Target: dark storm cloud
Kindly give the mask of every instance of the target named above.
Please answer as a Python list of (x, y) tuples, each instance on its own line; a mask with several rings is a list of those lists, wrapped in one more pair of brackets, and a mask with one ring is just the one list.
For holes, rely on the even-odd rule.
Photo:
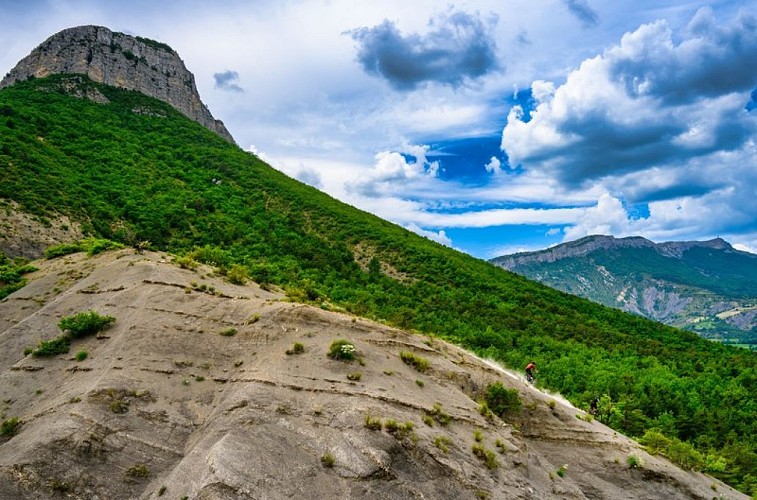
[(434, 82), (458, 87), (467, 79), (480, 77), (497, 68), (496, 46), (491, 29), (496, 22), (496, 18), (491, 18), (486, 25), (478, 16), (459, 11), (454, 11), (430, 20), (431, 31), (425, 35), (411, 34), (403, 35), (393, 22), (386, 20), (380, 25), (369, 28), (359, 28), (348, 33), (358, 44), (358, 60), (367, 73), (385, 78), (396, 90), (411, 90), (425, 82)]
[(562, 0), (570, 12), (582, 22), (586, 26), (593, 26), (597, 25), (599, 19), (598, 15), (588, 4), (585, 0)]
[(224, 72), (219, 73), (215, 73), (213, 76), (215, 81), (215, 88), (227, 91), (239, 92), (243, 92), (243, 90), (238, 84), (239, 76), (237, 72), (229, 70)]

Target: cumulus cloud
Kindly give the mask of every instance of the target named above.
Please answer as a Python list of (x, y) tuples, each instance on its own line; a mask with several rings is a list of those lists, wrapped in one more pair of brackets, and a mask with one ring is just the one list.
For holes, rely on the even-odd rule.
[(414, 223), (411, 223), (407, 225), (406, 224), (405, 228), (417, 234), (437, 242), (448, 247), (452, 247), (452, 241), (446, 234), (445, 230), (440, 230), (437, 232), (426, 230)]
[(570, 13), (580, 20), (585, 26), (595, 26), (599, 20), (599, 16), (588, 4), (585, 0), (562, 0), (568, 9)]
[(244, 92), (243, 88), (238, 84), (239, 78), (239, 74), (235, 71), (228, 70), (220, 73), (214, 73), (213, 77), (215, 81), (215, 88), (226, 91), (239, 92)]
[(589, 235), (597, 234), (606, 235), (622, 235), (627, 233), (629, 228), (628, 214), (620, 201), (608, 194), (604, 194), (599, 199), (596, 206), (587, 208), (578, 219), (575, 225), (565, 228), (565, 241), (574, 240)]
[(489, 161), (485, 166), (486, 171), (491, 174), (497, 175), (503, 172), (501, 161), (496, 157), (492, 156)]
[(698, 12), (685, 32), (676, 37), (665, 21), (654, 22), (624, 35), (620, 44), (609, 49), (602, 55), (586, 60), (558, 88), (539, 80), (532, 85), (532, 94), (538, 102), (527, 121), (522, 109), (516, 106), (510, 112), (503, 132), (502, 145), (512, 164), (549, 173), (568, 186), (576, 187), (589, 181), (664, 166), (678, 166), (722, 152), (738, 150), (750, 141), (757, 129), (757, 117), (744, 110), (757, 81), (757, 23), (745, 14), (726, 26), (715, 23), (709, 10), (703, 9)]
[(457, 87), (466, 80), (480, 77), (497, 68), (496, 45), (493, 33), (496, 17), (492, 17), (485, 22), (479, 16), (453, 10), (429, 20), (430, 31), (426, 35), (412, 34), (403, 35), (393, 21), (386, 20), (381, 24), (370, 28), (364, 27), (348, 32), (358, 44), (358, 61), (367, 73), (385, 78), (394, 89), (406, 91), (414, 89), (422, 83), (433, 82)]
[[(405, 145), (400, 152), (396, 151), (383, 151), (375, 155), (375, 163), (372, 169), (359, 181), (348, 185), (348, 189), (369, 197), (380, 197), (388, 194), (392, 195), (401, 187), (405, 188), (412, 182), (435, 177), (438, 175), (439, 165), (438, 161), (429, 162), (427, 158), (429, 146), (425, 145)], [(408, 161), (410, 156), (414, 157), (414, 161)]]

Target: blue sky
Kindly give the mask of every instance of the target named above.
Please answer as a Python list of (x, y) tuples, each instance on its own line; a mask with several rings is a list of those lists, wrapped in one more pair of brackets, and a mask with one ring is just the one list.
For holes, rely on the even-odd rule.
[(195, 76), (202, 97), (216, 117), (223, 120), (241, 148), (255, 152), (271, 165), (340, 199), (445, 244), (485, 259), (521, 250), (539, 249), (590, 234), (641, 235), (656, 241), (725, 238), (739, 248), (757, 252), (757, 5), (749, 1), (470, 0), (453, 3), (423, 0), (406, 1), (312, 0), (131, 1), (0, 0), (0, 71), (5, 72), (51, 34), (74, 25), (93, 24), (162, 41), (176, 49)]

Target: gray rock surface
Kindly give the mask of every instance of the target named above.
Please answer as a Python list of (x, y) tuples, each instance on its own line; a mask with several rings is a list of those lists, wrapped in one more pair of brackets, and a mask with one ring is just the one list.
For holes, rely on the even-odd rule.
[[(0, 407), (4, 419), (15, 417), (22, 421), (15, 436), (0, 436), (0, 499), (68, 498), (77, 499), (285, 499), (356, 498), (365, 499), (673, 499), (748, 498), (709, 476), (680, 469), (661, 457), (648, 455), (636, 442), (616, 433), (555, 396), (542, 393), (509, 372), (438, 339), (424, 337), (359, 318), (286, 301), (285, 296), (250, 283), (243, 286), (226, 283), (207, 266), (183, 270), (159, 253), (138, 254), (126, 249), (88, 258), (81, 253), (36, 263), (28, 285), (0, 302)], [(24, 348), (58, 335), (59, 318), (89, 309), (116, 317), (116, 322), (98, 336), (73, 340), (70, 353), (43, 358), (23, 355)], [(497, 381), (520, 392), (523, 409), (504, 418), (481, 416), (477, 400), (488, 384)], [(326, 357), (331, 341), (342, 338), (353, 343), (360, 357), (349, 364)], [(410, 351), (428, 360), (430, 368), (422, 374), (400, 360), (400, 351)], [(488, 467), (472, 450), (479, 444), (495, 456), (496, 466)], [(413, 425), (407, 433), (392, 432), (389, 421)], [(633, 454), (645, 462), (642, 468), (630, 469), (626, 459)], [(365, 417), (381, 420), (385, 428), (368, 429)], [(286, 354), (296, 341), (304, 345), (303, 353)], [(81, 350), (89, 354), (82, 362), (72, 356)], [(322, 462), (327, 453), (334, 459), (331, 468)], [(450, 420), (433, 418), (442, 410)], [(221, 335), (233, 327), (235, 335)]]
[(196, 87), (193, 74), (188, 71), (178, 54), (166, 44), (138, 37), (134, 37), (98, 26), (81, 26), (64, 30), (50, 37), (17, 64), (0, 82), (0, 88), (34, 77), (40, 78), (55, 74), (84, 74), (94, 81), (142, 93), (168, 103), (183, 114), (233, 143), (233, 138), (221, 121), (215, 119), (201, 100)]

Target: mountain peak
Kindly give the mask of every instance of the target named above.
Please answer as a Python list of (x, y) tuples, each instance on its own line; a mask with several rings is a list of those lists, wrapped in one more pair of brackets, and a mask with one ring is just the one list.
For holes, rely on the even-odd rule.
[(65, 29), (51, 36), (17, 64), (0, 82), (1, 89), (33, 77), (40, 78), (55, 74), (84, 74), (96, 82), (143, 93), (167, 103), (189, 118), (199, 123), (233, 143), (233, 138), (220, 120), (216, 120), (200, 99), (193, 74), (189, 72), (176, 51), (166, 44), (152, 40), (111, 31), (107, 27), (88, 25)]

